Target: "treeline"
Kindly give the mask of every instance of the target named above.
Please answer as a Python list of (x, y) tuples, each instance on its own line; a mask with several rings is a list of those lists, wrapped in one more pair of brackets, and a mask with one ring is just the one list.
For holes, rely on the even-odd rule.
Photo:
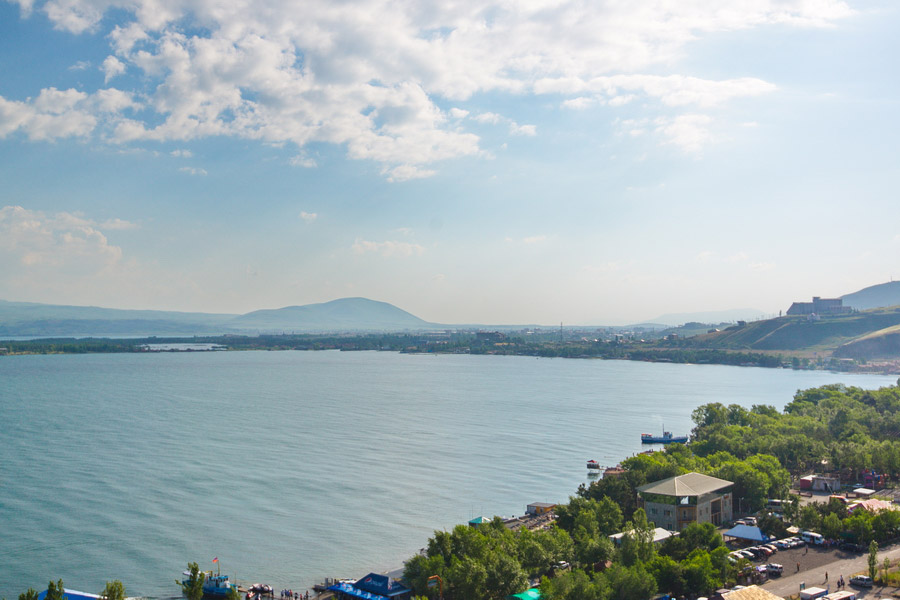
[(147, 344), (217, 344), (228, 350), (299, 350), (388, 351), (412, 353), (452, 353), (513, 355), (542, 357), (619, 359), (658, 362), (773, 367), (782, 367), (782, 359), (778, 356), (756, 353), (674, 348), (648, 348), (646, 344), (596, 341), (566, 342), (539, 340), (529, 340), (516, 336), (483, 339), (472, 333), (459, 333), (442, 336), (408, 333), (347, 335), (295, 334), (244, 336), (151, 337), (126, 339), (96, 338), (55, 338), (21, 341), (2, 341), (9, 354), (65, 354), (141, 352)]
[(788, 469), (796, 474), (822, 468), (822, 460), (827, 461), (825, 468), (840, 471), (845, 478), (857, 476), (863, 469), (873, 469), (895, 480), (900, 473), (900, 387), (888, 387), (877, 390), (868, 390), (836, 384), (798, 392), (782, 413), (770, 406), (755, 406), (749, 410), (737, 405), (710, 404), (697, 408), (692, 415), (695, 425), (690, 446), (695, 455), (707, 457), (723, 450), (739, 458), (764, 452), (773, 455)]

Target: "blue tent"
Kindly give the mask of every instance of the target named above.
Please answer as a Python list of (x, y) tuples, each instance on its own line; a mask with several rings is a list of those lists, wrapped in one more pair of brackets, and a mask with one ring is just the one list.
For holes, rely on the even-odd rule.
[(769, 539), (758, 527), (745, 525), (738, 525), (733, 528), (723, 533), (723, 536), (731, 537), (758, 542), (763, 542)]
[[(74, 590), (64, 588), (63, 592), (64, 600), (99, 600), (100, 596), (95, 594), (91, 594)], [(46, 597), (49, 590), (43, 590), (38, 595), (38, 600), (44, 600)]]
[(358, 598), (362, 600), (389, 600), (387, 597), (362, 590), (356, 588), (350, 584), (346, 583), (339, 583), (328, 587), (328, 590), (335, 592), (339, 592), (344, 596), (339, 596), (342, 597), (349, 596), (354, 598)]

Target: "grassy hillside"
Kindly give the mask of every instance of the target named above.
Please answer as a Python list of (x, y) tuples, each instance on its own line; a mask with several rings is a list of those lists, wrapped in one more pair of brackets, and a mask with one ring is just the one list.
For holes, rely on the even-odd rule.
[(801, 351), (805, 350), (827, 352), (871, 334), (900, 325), (900, 307), (827, 317), (814, 322), (800, 316), (783, 317), (748, 323), (742, 326), (734, 326), (720, 332), (698, 336), (689, 340), (692, 344), (709, 348), (740, 350), (768, 350)]
[(842, 345), (834, 351), (834, 356), (841, 358), (870, 359), (877, 358), (893, 358), (900, 357), (900, 325), (896, 325), (866, 335)]

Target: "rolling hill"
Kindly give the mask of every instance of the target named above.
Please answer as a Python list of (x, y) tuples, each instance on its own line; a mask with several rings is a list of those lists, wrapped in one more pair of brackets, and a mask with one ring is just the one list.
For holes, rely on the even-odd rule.
[(841, 297), (845, 306), (850, 306), (859, 310), (865, 310), (875, 308), (887, 307), (900, 305), (900, 281), (892, 281), (890, 282), (874, 285)]
[(228, 323), (230, 327), (237, 329), (304, 331), (333, 331), (416, 330), (443, 328), (443, 326), (427, 322), (391, 304), (362, 298), (344, 298), (324, 303), (255, 311), (231, 319)]
[(813, 351), (827, 353), (881, 331), (896, 328), (900, 323), (900, 308), (882, 308), (855, 313), (823, 317), (819, 320), (811, 320), (804, 316), (789, 316), (747, 323), (742, 326), (732, 326), (722, 331), (690, 338), (690, 344), (706, 348), (737, 350), (782, 351)]

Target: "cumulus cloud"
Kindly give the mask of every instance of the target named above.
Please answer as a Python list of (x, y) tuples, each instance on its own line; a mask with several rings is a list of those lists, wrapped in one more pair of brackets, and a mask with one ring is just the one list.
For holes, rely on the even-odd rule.
[(51, 87), (42, 90), (36, 98), (29, 98), (23, 101), (10, 101), (0, 96), (0, 139), (20, 130), (31, 140), (44, 141), (72, 137), (85, 137), (92, 133), (100, 124), (117, 122), (123, 110), (135, 108), (139, 106), (130, 93), (115, 89), (102, 89), (92, 94), (73, 89), (61, 90)]
[(101, 69), (104, 73), (104, 81), (108, 83), (110, 79), (125, 73), (127, 67), (124, 63), (114, 56), (108, 56), (102, 64)]
[(317, 213), (311, 212), (302, 211), (299, 215), (300, 219), (307, 223), (311, 223), (315, 221), (318, 217)]
[(18, 265), (26, 267), (67, 267), (81, 272), (100, 269), (114, 265), (122, 259), (121, 248), (110, 244), (100, 229), (120, 229), (131, 228), (132, 224), (115, 218), (101, 225), (77, 215), (63, 212), (52, 215), (26, 209), (20, 206), (6, 206), (0, 209), (0, 253), (4, 258), (3, 263), (7, 265)]
[(193, 157), (193, 152), (189, 150), (185, 149), (177, 149), (170, 152), (170, 155), (177, 158), (189, 158)]
[(415, 255), (422, 255), (426, 249), (419, 244), (396, 241), (389, 241), (379, 242), (369, 241), (357, 238), (352, 246), (353, 253), (360, 254), (376, 253), (386, 257), (409, 257)]
[[(716, 81), (681, 75), (646, 75), (676, 62), (690, 41), (702, 35), (765, 26), (828, 27), (853, 13), (842, 0), (750, 0), (738, 3), (652, 1), (628, 3), (586, 3), (576, 0), (534, 3), (466, 0), (450, 3), (391, 3), (380, 0), (360, 0), (349, 5), (320, 0), (298, 3), (288, 0), (269, 0), (264, 10), (252, 10), (247, 2), (228, 0), (48, 0), (39, 6), (56, 28), (75, 33), (100, 31), (107, 11), (116, 11), (118, 24), (106, 33), (112, 53), (101, 66), (107, 82), (127, 71), (140, 76), (146, 111), (138, 118), (113, 120), (111, 139), (121, 143), (188, 140), (225, 135), (276, 143), (292, 143), (301, 149), (314, 141), (340, 145), (350, 158), (380, 162), (384, 175), (395, 182), (432, 175), (434, 163), (455, 157), (480, 155), (479, 137), (460, 126), (463, 119), (507, 124), (513, 134), (534, 135), (534, 125), (520, 125), (492, 113), (470, 114), (461, 108), (441, 109), (445, 102), (464, 102), (479, 94), (561, 94), (565, 108), (585, 108), (590, 102), (614, 107), (642, 97), (693, 113), (738, 98), (769, 93), (776, 87), (754, 77)], [(85, 135), (96, 130), (99, 110), (83, 100), (50, 125), (56, 113), (41, 112), (29, 101), (0, 98), (0, 137), (20, 128), (32, 139)], [(686, 142), (685, 123), (673, 122), (669, 140), (686, 148), (701, 146), (699, 124), (694, 123), (695, 140)], [(25, 16), (34, 8), (32, 0), (16, 0)]]

